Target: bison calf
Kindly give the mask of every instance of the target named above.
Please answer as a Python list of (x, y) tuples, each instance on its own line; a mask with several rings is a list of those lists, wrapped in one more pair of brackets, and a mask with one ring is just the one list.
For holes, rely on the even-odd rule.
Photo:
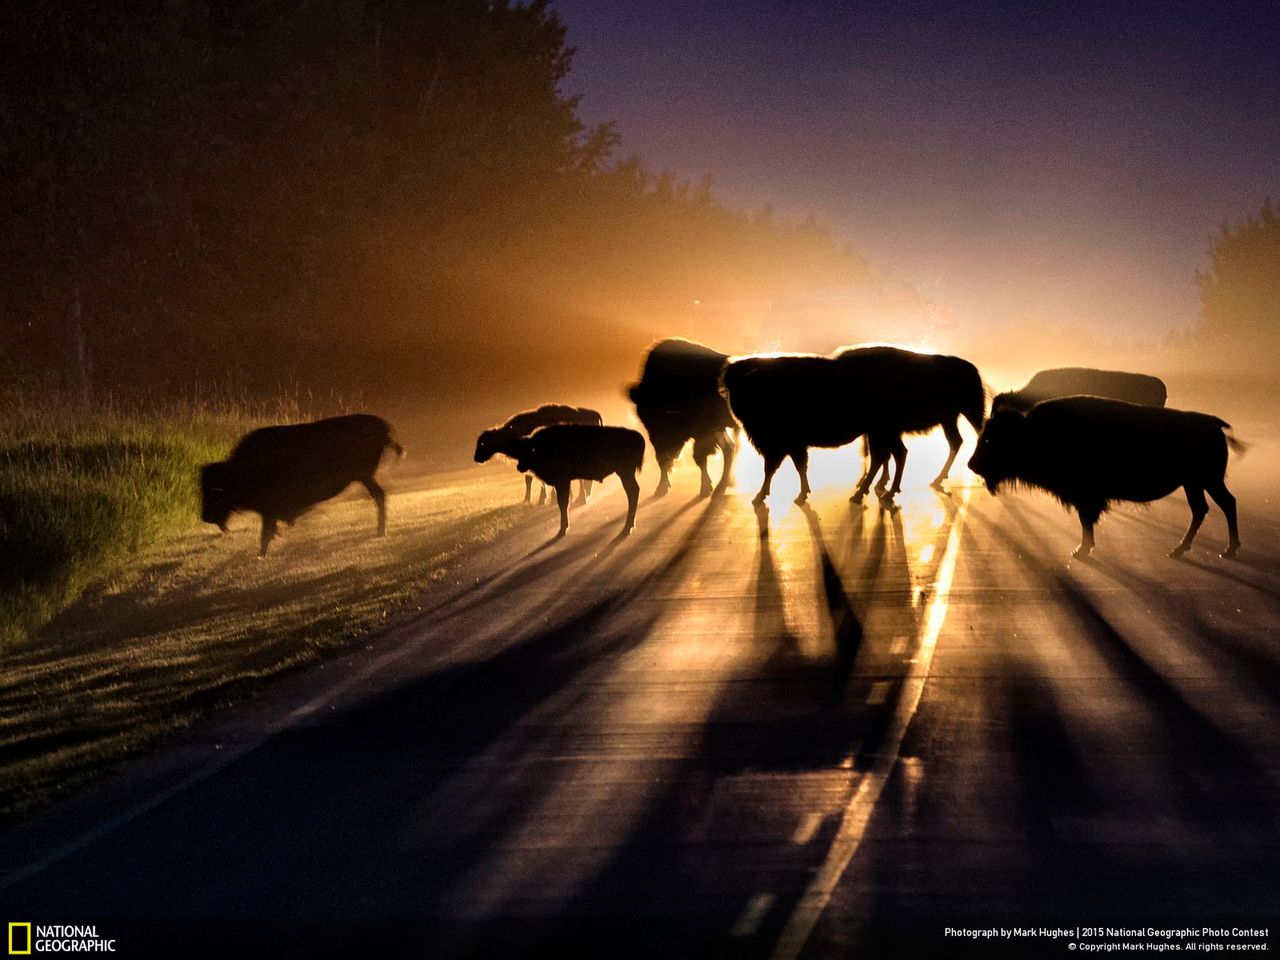
[(250, 432), (240, 440), (228, 460), (204, 465), (201, 470), (202, 520), (225, 530), (231, 513), (244, 510), (258, 512), (262, 519), (260, 554), (264, 557), (281, 521), (290, 524), (316, 504), (335, 496), (355, 481), (363, 484), (377, 505), (378, 535), (385, 535), (386, 523), (385, 491), (373, 478), (386, 448), (403, 457), (403, 448), (393, 439), (389, 424), (375, 415), (359, 414), (325, 419), (305, 424), (267, 427)]
[(514, 441), (511, 448), (519, 470), (531, 472), (556, 491), (561, 520), (558, 536), (563, 536), (568, 528), (568, 506), (571, 484), (574, 479), (602, 480), (611, 474), (617, 473), (628, 498), (628, 512), (620, 537), (625, 537), (633, 530), (638, 501), (639, 486), (636, 474), (641, 469), (645, 445), (644, 437), (635, 430), (620, 427), (579, 425), (554, 425), (539, 429), (527, 438)]
[[(515, 454), (511, 452), (511, 442), (530, 436), (536, 429), (555, 424), (573, 424), (602, 425), (602, 416), (595, 410), (560, 404), (545, 404), (536, 408), (517, 413), (500, 425), (484, 431), (478, 436), (474, 456), (475, 463), (485, 463), (497, 453), (514, 458)], [(590, 481), (581, 481), (578, 502), (585, 503), (590, 494)], [(530, 503), (533, 474), (525, 473), (525, 503)], [(546, 502), (546, 484), (542, 483), (538, 506)]]
[(1083, 537), (1073, 556), (1087, 557), (1094, 546), (1093, 526), (1114, 501), (1151, 502), (1184, 487), (1192, 515), (1190, 527), (1169, 556), (1179, 556), (1189, 548), (1208, 510), (1204, 494), (1208, 492), (1226, 515), (1230, 540), (1222, 556), (1232, 557), (1239, 547), (1235, 499), (1224, 484), (1229, 444), (1237, 450), (1243, 446), (1223, 433), (1230, 424), (1206, 414), (1146, 406), (1091, 396), (1078, 396), (1042, 402), (1024, 413), (1005, 407), (988, 420), (969, 465), (993, 494), (1005, 483), (1023, 483), (1046, 491), (1078, 512)]

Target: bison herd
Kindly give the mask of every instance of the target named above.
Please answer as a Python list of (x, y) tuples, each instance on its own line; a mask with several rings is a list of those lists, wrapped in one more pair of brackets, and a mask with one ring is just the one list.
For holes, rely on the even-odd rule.
[[(1206, 492), (1224, 512), (1229, 529), (1228, 558), (1239, 549), (1235, 500), (1224, 484), (1229, 448), (1240, 449), (1226, 422), (1210, 415), (1165, 408), (1166, 385), (1154, 376), (1074, 367), (1042, 371), (1020, 390), (995, 395), (987, 415), (987, 392), (976, 367), (964, 359), (881, 345), (847, 348), (832, 355), (774, 354), (734, 358), (681, 338), (655, 342), (643, 361), (641, 379), (627, 390), (661, 471), (656, 497), (669, 491), (671, 464), (690, 440), (700, 473), (702, 497), (726, 491), (741, 430), (764, 459), (764, 480), (753, 502), (762, 505), (778, 468), (789, 457), (800, 477), (799, 504), (810, 494), (807, 472), (809, 448), (836, 448), (863, 438), (869, 456), (849, 500), (862, 503), (876, 477), (880, 502), (890, 507), (901, 487), (906, 452), (903, 437), (942, 427), (950, 452), (932, 486), (941, 489), (962, 444), (958, 423), (963, 417), (979, 435), (969, 466), (994, 494), (1008, 483), (1041, 489), (1077, 511), (1083, 534), (1074, 556), (1088, 556), (1094, 545), (1094, 525), (1114, 501), (1150, 502), (1183, 488), (1192, 512), (1190, 527), (1170, 556), (1185, 553), (1208, 511)], [(264, 556), (281, 520), (291, 524), (303, 511), (358, 481), (366, 487), (378, 507), (378, 533), (385, 533), (385, 495), (373, 476), (386, 449), (402, 453), (385, 421), (367, 414), (255, 430), (243, 438), (226, 462), (206, 465), (202, 472), (202, 519), (223, 528), (233, 510), (255, 511), (262, 517), (261, 551)], [(502, 453), (525, 475), (525, 502), (531, 502), (533, 478), (555, 491), (564, 536), (573, 480), (579, 481), (578, 504), (589, 498), (592, 482), (617, 474), (628, 497), (628, 512), (620, 537), (634, 529), (645, 440), (635, 429), (604, 425), (598, 411), (549, 403), (518, 414), (478, 435), (475, 452), (477, 463)], [(713, 488), (707, 460), (718, 449), (723, 457), (719, 479)]]

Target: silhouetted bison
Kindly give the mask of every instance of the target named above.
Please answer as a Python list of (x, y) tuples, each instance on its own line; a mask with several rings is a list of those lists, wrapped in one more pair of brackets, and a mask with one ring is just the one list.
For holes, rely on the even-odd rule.
[[(478, 436), (474, 457), (476, 463), (485, 463), (497, 453), (514, 458), (515, 454), (510, 451), (511, 442), (528, 436), (541, 427), (556, 424), (602, 425), (602, 417), (596, 410), (560, 404), (545, 404), (536, 408), (515, 414), (499, 426), (484, 431)], [(578, 503), (585, 503), (591, 493), (590, 481), (581, 481), (579, 488)], [(530, 503), (533, 474), (525, 473), (525, 503)], [(546, 484), (542, 483), (538, 505), (543, 505), (546, 500)]]
[(620, 427), (579, 425), (552, 425), (537, 430), (529, 437), (513, 441), (511, 448), (520, 471), (530, 471), (556, 491), (561, 520), (558, 536), (563, 536), (568, 528), (568, 503), (572, 479), (602, 480), (614, 472), (618, 475), (628, 499), (628, 513), (620, 537), (625, 537), (633, 530), (638, 501), (639, 487), (636, 475), (642, 466), (645, 444), (644, 437), (635, 430)]
[(1226, 514), (1230, 541), (1222, 556), (1232, 557), (1239, 547), (1235, 499), (1224, 484), (1229, 448), (1242, 449), (1243, 445), (1224, 434), (1230, 424), (1207, 414), (1151, 407), (1091, 396), (1077, 396), (1041, 402), (1025, 414), (1008, 408), (992, 413), (969, 464), (993, 493), (1008, 482), (1037, 486), (1078, 511), (1083, 539), (1073, 556), (1087, 557), (1094, 546), (1093, 526), (1114, 501), (1150, 502), (1184, 487), (1193, 516), (1188, 531), (1169, 556), (1179, 556), (1187, 550), (1208, 511), (1205, 490)]
[(670, 489), (670, 468), (688, 439), (694, 441), (693, 456), (701, 472), (701, 497), (711, 495), (712, 487), (707, 465), (708, 456), (718, 447), (723, 457), (722, 474), (715, 492), (723, 492), (728, 485), (736, 446), (728, 431), (738, 428), (719, 388), (720, 378), (727, 356), (701, 344), (678, 338), (657, 341), (646, 355), (640, 381), (629, 388), (628, 394), (653, 446), (661, 474), (655, 496), (662, 496)]
[(936, 426), (942, 426), (949, 449), (948, 457), (930, 485), (940, 490), (963, 442), (957, 425), (962, 415), (978, 433), (984, 424), (985, 394), (980, 374), (971, 362), (954, 356), (918, 352), (887, 346), (848, 347), (835, 355), (860, 382), (877, 384), (879, 391), (872, 412), (873, 425), (867, 431), (869, 463), (851, 499), (860, 503), (877, 471), (892, 457), (896, 467), (893, 484), (881, 497), (890, 501), (899, 491), (907, 452), (901, 436), (929, 431)]
[(808, 498), (807, 461), (809, 447), (840, 447), (866, 434), (872, 462), (859, 483), (853, 499), (859, 500), (887, 457), (894, 456), (898, 470), (888, 500), (899, 490), (905, 454), (901, 434), (926, 430), (942, 423), (953, 452), (934, 484), (945, 478), (961, 441), (955, 423), (962, 414), (981, 430), (984, 402), (981, 380), (972, 364), (958, 358), (918, 353), (893, 347), (868, 347), (847, 349), (836, 356), (790, 355), (751, 357), (729, 363), (721, 378), (731, 409), (765, 460), (765, 479), (754, 501), (761, 504), (769, 494), (772, 476), (786, 457), (790, 455), (801, 477), (800, 504)]
[(403, 449), (393, 438), (389, 424), (378, 416), (359, 414), (319, 420), (311, 423), (261, 428), (244, 435), (227, 460), (201, 467), (202, 520), (225, 530), (231, 513), (244, 510), (258, 512), (262, 518), (260, 553), (264, 557), (281, 521), (290, 524), (313, 506), (340, 493), (354, 481), (363, 484), (375, 502), (378, 515), (378, 535), (386, 535), (385, 492), (373, 477), (387, 448), (403, 457)]
[(1090, 395), (1119, 400), (1151, 407), (1164, 407), (1167, 399), (1167, 388), (1161, 379), (1149, 375), (1089, 368), (1071, 367), (1039, 371), (1022, 389), (999, 394), (993, 399), (992, 410), (1008, 408), (1025, 412), (1037, 403), (1047, 400), (1079, 395)]

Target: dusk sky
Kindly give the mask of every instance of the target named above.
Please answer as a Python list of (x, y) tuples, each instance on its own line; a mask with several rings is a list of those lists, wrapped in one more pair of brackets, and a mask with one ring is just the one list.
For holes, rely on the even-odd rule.
[(815, 214), (872, 259), (913, 282), (965, 326), (1020, 321), (1089, 325), (1119, 337), (1149, 338), (1194, 323), (1197, 309), (1194, 272), (1204, 265), (1208, 238), (1223, 220), (1239, 221), (1280, 192), (1280, 12), (1275, 3), (1213, 4), (1108, 2), (965, 4), (555, 0), (577, 52), (567, 89), (582, 94), (581, 113), (588, 122), (616, 120), (627, 152), (693, 181), (710, 173), (716, 195), (732, 207), (754, 209), (771, 200), (782, 215)]

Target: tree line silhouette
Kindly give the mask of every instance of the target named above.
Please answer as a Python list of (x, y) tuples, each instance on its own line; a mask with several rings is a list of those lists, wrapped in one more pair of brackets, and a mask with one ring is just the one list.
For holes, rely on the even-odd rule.
[(237, 392), (268, 393), (285, 383), (445, 389), (476, 378), (501, 379), (531, 362), (568, 365), (564, 351), (582, 347), (584, 325), (630, 363), (650, 332), (628, 332), (619, 318), (642, 316), (652, 323), (687, 316), (693, 299), (775, 295), (810, 284), (862, 279), (867, 265), (820, 226), (730, 212), (712, 198), (708, 181), (693, 186), (616, 156), (620, 141), (611, 124), (587, 128), (562, 86), (572, 60), (564, 26), (544, 0), (348, 0), (338, 3), (132, 0), (114, 4), (17, 4), (0, 13), (0, 144), (6, 173), (0, 185), (0, 250), (6, 282), (0, 286), (0, 377), (12, 383), (69, 392), (88, 405), (96, 392), (167, 394), (212, 381)]

